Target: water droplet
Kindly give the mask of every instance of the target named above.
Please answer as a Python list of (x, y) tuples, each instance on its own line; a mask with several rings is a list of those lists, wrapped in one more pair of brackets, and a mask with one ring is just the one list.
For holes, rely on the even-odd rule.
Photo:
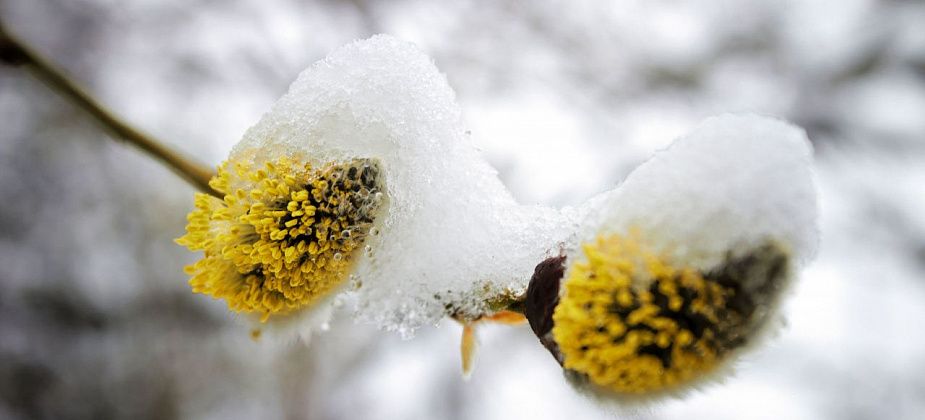
[(343, 255), (340, 253), (335, 253), (333, 257), (334, 261), (339, 261), (343, 260)]

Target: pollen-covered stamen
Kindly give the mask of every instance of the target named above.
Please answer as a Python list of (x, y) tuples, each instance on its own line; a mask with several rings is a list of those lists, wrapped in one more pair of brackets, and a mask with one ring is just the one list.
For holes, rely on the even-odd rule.
[(383, 201), (378, 163), (370, 159), (355, 159), (350, 161), (329, 163), (319, 168), (294, 158), (284, 157), (261, 166), (245, 162), (224, 163), (212, 183), (213, 188), (225, 194), (223, 201), (200, 193), (196, 198), (196, 210), (190, 214), (187, 234), (177, 241), (193, 250), (205, 250), (205, 258), (187, 269), (193, 277), (190, 282), (194, 291), (226, 300), (233, 311), (260, 313), (264, 321), (272, 314), (286, 313), (313, 303), (331, 291), (346, 279), (356, 250), (363, 242)]
[(637, 394), (671, 388), (710, 373), (732, 350), (741, 346), (766, 320), (767, 311), (761, 309), (775, 298), (786, 271), (787, 254), (772, 242), (738, 257), (730, 257), (715, 270), (705, 274), (689, 268), (675, 268), (643, 247), (633, 237), (603, 236), (583, 247), (588, 260), (574, 265), (564, 283), (565, 292), (552, 317), (554, 324), (552, 332), (563, 366), (584, 376), (596, 385), (622, 393)]

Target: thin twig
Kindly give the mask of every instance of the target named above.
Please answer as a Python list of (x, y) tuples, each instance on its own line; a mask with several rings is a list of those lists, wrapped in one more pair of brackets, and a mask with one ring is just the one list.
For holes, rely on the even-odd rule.
[(215, 173), (210, 167), (167, 147), (161, 142), (133, 127), (119, 118), (93, 98), (82, 88), (66, 76), (50, 62), (21, 41), (6, 33), (0, 21), (0, 62), (10, 65), (23, 67), (53, 90), (59, 93), (75, 105), (85, 111), (113, 137), (132, 144), (169, 167), (182, 178), (201, 191), (221, 198), (223, 196), (209, 186), (209, 181)]

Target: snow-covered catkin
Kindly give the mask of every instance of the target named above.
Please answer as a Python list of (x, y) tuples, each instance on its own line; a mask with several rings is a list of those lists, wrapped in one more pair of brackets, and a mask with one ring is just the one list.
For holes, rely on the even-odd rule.
[[(448, 315), (467, 320), (490, 311), (492, 298), (523, 293), (534, 264), (572, 232), (561, 213), (548, 207), (519, 205), (470, 142), (453, 91), (431, 60), (415, 46), (384, 35), (346, 45), (302, 73), (289, 89), (234, 148), (215, 182), (224, 199), (198, 195), (188, 230), (180, 242), (194, 250), (204, 250), (206, 258), (189, 268), (193, 289), (227, 301), (231, 309), (254, 315), (257, 327), (304, 334), (321, 318), (304, 316), (330, 307), (333, 296), (353, 307), (358, 319), (410, 336), (418, 327), (435, 324)], [(350, 170), (374, 170), (376, 179), (353, 181)], [(314, 195), (331, 188), (334, 195)]]
[(810, 168), (811, 149), (803, 131), (781, 121), (750, 115), (726, 115), (710, 119), (641, 166), (619, 187), (589, 202), (575, 245), (563, 255), (538, 264), (527, 293), (526, 314), (534, 331), (579, 388), (624, 401), (680, 393), (707, 379), (715, 378), (745, 349), (777, 324), (779, 301), (800, 265), (812, 258), (817, 239), (815, 191)]

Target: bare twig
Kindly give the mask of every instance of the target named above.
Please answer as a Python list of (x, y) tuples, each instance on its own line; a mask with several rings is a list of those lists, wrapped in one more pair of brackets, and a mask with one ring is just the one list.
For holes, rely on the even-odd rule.
[(133, 127), (119, 118), (93, 98), (89, 94), (50, 62), (21, 41), (7, 33), (0, 21), (0, 62), (10, 65), (24, 68), (52, 89), (56, 91), (72, 103), (85, 111), (113, 137), (132, 144), (169, 167), (176, 173), (199, 190), (219, 197), (223, 196), (209, 186), (209, 181), (215, 172), (206, 165), (167, 147), (161, 142)]

